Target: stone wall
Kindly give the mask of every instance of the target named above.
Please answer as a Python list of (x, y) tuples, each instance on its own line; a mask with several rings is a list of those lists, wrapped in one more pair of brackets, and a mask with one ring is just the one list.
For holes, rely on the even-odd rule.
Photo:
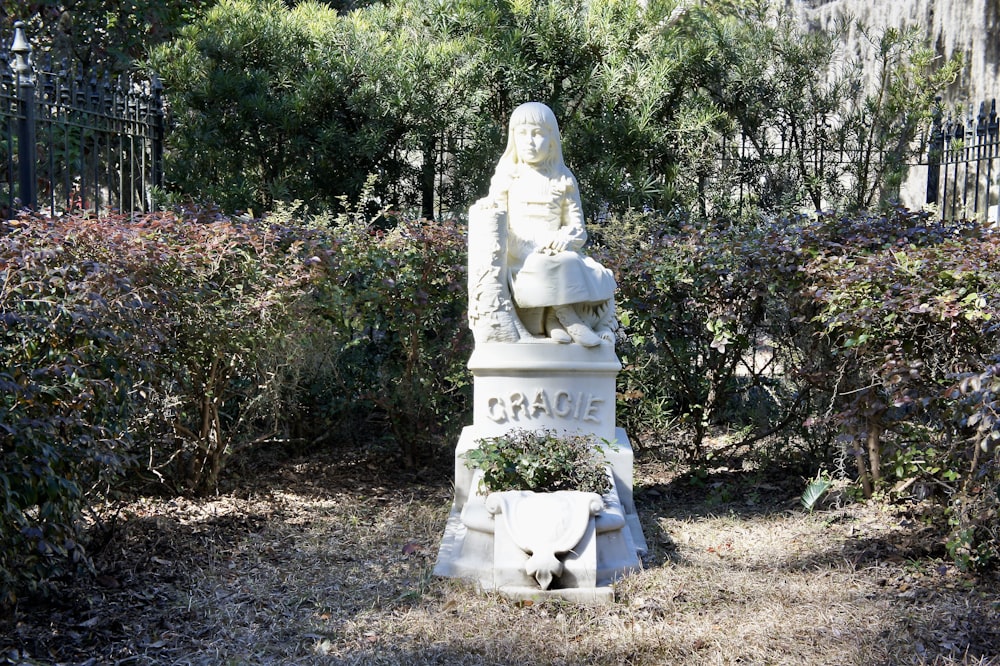
[[(980, 102), (989, 101), (1000, 96), (998, 77), (1000, 66), (1000, 0), (775, 0), (796, 12), (804, 25), (832, 30), (843, 17), (850, 17), (876, 31), (890, 26), (898, 28), (924, 26), (937, 53), (944, 58), (960, 53), (964, 54), (964, 69), (959, 78), (941, 94), (946, 109), (951, 109), (968, 118), (978, 113)], [(913, 166), (900, 190), (900, 201), (911, 207), (921, 207), (926, 197), (926, 166)], [(841, 57), (847, 59), (871, 60), (870, 43), (855, 24), (851, 26)], [(874, 68), (867, 68), (868, 75), (874, 76)]]
[[(1000, 86), (997, 81), (1000, 64), (1000, 0), (783, 0), (796, 10), (805, 24), (832, 29), (839, 16), (850, 15), (871, 27), (892, 26), (899, 27), (917, 25), (926, 26), (936, 50), (941, 56), (948, 57), (957, 52), (965, 54), (965, 69), (961, 77), (943, 95), (948, 102), (963, 103), (974, 103), (1000, 96)], [(865, 37), (857, 30), (852, 28), (845, 52), (853, 57), (865, 57)]]

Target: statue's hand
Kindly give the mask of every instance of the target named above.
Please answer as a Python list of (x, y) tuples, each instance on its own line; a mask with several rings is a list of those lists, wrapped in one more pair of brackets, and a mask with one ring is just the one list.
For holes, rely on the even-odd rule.
[(547, 254), (554, 255), (566, 251), (568, 247), (568, 240), (557, 238), (552, 240), (537, 251)]

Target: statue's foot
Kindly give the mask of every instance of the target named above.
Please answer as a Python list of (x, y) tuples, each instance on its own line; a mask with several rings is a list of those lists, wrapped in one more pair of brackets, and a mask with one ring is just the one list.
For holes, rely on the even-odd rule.
[(561, 328), (552, 329), (549, 334), (550, 338), (558, 343), (567, 344), (573, 341), (573, 339), (569, 333), (565, 329)]
[(549, 337), (553, 340), (560, 343), (570, 343), (573, 339), (560, 322), (555, 313), (550, 311), (546, 316), (545, 325)]
[(591, 329), (582, 323), (579, 324), (571, 324), (565, 328), (574, 341), (585, 347), (594, 347), (598, 346), (602, 343), (602, 339)]
[(573, 341), (585, 347), (594, 347), (600, 345), (602, 340), (593, 330), (582, 321), (572, 306), (563, 306), (556, 309), (556, 317), (563, 326)]

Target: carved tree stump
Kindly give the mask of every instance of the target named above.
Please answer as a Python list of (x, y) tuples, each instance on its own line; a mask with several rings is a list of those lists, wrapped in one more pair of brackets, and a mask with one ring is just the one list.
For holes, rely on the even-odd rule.
[(477, 344), (496, 342), (518, 342), (522, 336), (522, 328), (516, 314), (509, 287), (506, 263), (507, 231), (506, 212), (481, 201), (470, 208), (469, 219), (468, 284), (469, 298), (469, 324)]

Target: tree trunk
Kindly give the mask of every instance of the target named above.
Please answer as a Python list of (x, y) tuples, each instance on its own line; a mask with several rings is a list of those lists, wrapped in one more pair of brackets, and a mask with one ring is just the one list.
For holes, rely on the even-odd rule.
[(434, 135), (424, 139), (422, 148), (423, 158), (420, 178), (421, 200), (421, 214), (424, 219), (434, 220), (434, 210), (435, 188), (437, 139)]
[(864, 451), (859, 448), (855, 450), (855, 456), (859, 479), (862, 485), (863, 493), (866, 499), (872, 498), (873, 492), (873, 488), (870, 476), (866, 465)]
[(880, 442), (882, 427), (874, 423), (869, 423), (867, 437), (868, 461), (873, 485), (878, 484), (881, 478)]

